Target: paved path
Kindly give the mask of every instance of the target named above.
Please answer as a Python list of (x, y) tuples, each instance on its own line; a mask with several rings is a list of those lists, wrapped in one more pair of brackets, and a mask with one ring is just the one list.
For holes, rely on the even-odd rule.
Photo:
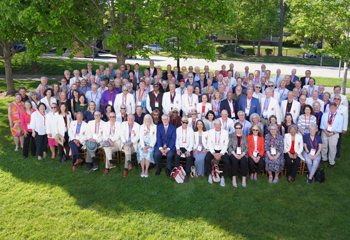
[[(274, 75), (277, 69), (281, 69), (282, 74), (289, 74), (293, 68), (297, 68), (297, 74), (302, 75), (307, 70), (311, 70), (313, 76), (317, 76), (337, 78), (339, 74), (339, 68), (337, 67), (296, 64), (270, 63), (266, 63), (267, 69), (271, 70)], [(243, 71), (245, 66), (249, 66), (251, 72), (257, 69), (260, 69), (262, 63), (256, 62), (233, 61), (223, 60), (219, 60), (216, 62), (209, 62), (203, 59), (188, 58), (188, 60), (180, 59), (180, 65), (190, 66), (198, 66), (203, 69), (205, 65), (209, 65), (211, 69), (221, 69), (221, 65), (225, 64), (228, 69), (228, 65), (232, 62), (235, 66), (235, 69), (239, 71)], [(178, 63), (173, 58), (160, 56), (150, 56), (150, 59), (154, 60), (156, 66), (157, 65), (166, 66), (168, 63), (174, 66)], [(112, 62), (117, 63), (116, 59), (113, 55), (109, 54), (100, 54), (99, 58), (95, 58), (95, 61), (102, 62)], [(144, 59), (138, 58), (136, 59), (127, 59), (126, 62), (132, 64), (138, 63), (141, 65), (149, 65), (149, 59)], [(57, 57), (53, 54), (46, 54), (42, 57), (53, 58), (69, 59), (66, 57)], [(92, 58), (73, 58), (73, 60), (92, 61)], [(340, 76), (343, 77), (343, 68), (342, 68)], [(348, 75), (350, 75), (350, 71), (348, 69)]]

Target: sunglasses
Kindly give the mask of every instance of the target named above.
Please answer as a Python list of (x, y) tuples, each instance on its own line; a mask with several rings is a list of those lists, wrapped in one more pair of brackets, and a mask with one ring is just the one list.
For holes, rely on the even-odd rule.
[(184, 124), (188, 124), (188, 122), (181, 122)]
[(159, 87), (159, 85), (155, 85), (152, 87), (156, 88), (154, 87)]
[(123, 91), (128, 91), (128, 89), (123, 89)]
[(252, 131), (260, 131), (257, 129), (252, 129)]
[(254, 87), (257, 88), (261, 89), (261, 87)]
[(339, 98), (334, 98), (334, 100), (342, 100)]
[(274, 87), (274, 85), (268, 85), (268, 87)]
[(121, 110), (125, 110), (127, 108), (121, 108)]
[(237, 129), (243, 129), (241, 128), (234, 128)]
[(51, 107), (52, 109), (56, 108), (55, 109), (58, 107)]
[(110, 118), (116, 118), (116, 116), (110, 116)]

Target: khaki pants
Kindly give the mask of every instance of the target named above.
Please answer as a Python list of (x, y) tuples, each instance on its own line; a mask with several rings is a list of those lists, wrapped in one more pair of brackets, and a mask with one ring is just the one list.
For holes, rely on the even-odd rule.
[(120, 144), (119, 146), (118, 141), (115, 141), (114, 143), (114, 147), (103, 147), (104, 151), (105, 151), (106, 159), (105, 165), (106, 169), (109, 169), (110, 167), (110, 160), (112, 160), (112, 154), (115, 152), (120, 150)]
[(132, 143), (130, 147), (123, 146), (123, 148), (125, 155), (125, 161), (124, 168), (128, 169), (129, 163), (130, 160), (131, 162), (131, 156), (135, 151), (133, 144)]
[[(337, 144), (339, 136), (339, 134), (338, 133), (328, 138), (326, 134), (323, 130), (321, 136), (322, 140), (322, 148), (321, 153), (323, 161), (328, 160), (330, 165), (334, 165), (335, 163), (335, 159), (337, 151)], [(328, 158), (327, 157), (327, 152), (328, 154)]]

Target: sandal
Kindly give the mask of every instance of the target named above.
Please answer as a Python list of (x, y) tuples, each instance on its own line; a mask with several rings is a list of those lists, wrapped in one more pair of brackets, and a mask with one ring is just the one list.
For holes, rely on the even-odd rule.
[(55, 154), (52, 154), (51, 159), (55, 159)]
[(279, 178), (276, 179), (276, 177), (273, 181), (273, 183), (277, 183), (279, 180)]
[(14, 151), (18, 151), (18, 147), (16, 147)]
[(268, 178), (268, 182), (271, 183), (273, 182), (273, 177), (272, 176)]

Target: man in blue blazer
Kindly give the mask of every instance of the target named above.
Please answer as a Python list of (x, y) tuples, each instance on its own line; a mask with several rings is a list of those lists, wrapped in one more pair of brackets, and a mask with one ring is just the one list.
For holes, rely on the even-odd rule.
[(169, 119), (168, 115), (164, 115), (163, 114), (162, 119), (163, 124), (158, 125), (157, 128), (157, 143), (155, 148), (154, 157), (157, 167), (156, 175), (159, 175), (161, 172), (161, 160), (162, 156), (166, 156), (167, 157), (166, 166), (166, 176), (170, 176), (171, 171), (171, 167), (174, 155), (176, 151), (176, 127), (170, 124), (169, 123)]
[(259, 100), (253, 97), (253, 90), (251, 89), (247, 89), (247, 96), (245, 97), (240, 98), (238, 106), (238, 111), (243, 111), (245, 114), (246, 119), (249, 121), (249, 118), (251, 114), (256, 113), (259, 115), (260, 115), (260, 107)]
[(236, 102), (233, 98), (233, 93), (231, 92), (227, 92), (227, 98), (225, 100), (221, 101), (220, 107), (220, 111), (221, 113), (224, 109), (227, 110), (228, 114), (229, 114), (229, 118), (233, 119), (233, 120), (237, 119), (237, 115), (238, 109), (236, 109)]

